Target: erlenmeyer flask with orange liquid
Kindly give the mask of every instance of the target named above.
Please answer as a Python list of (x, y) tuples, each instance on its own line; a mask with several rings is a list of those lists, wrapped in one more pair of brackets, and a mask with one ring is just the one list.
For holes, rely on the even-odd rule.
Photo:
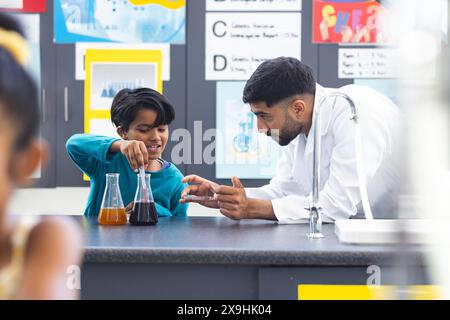
[(125, 209), (121, 195), (119, 184), (119, 173), (107, 173), (106, 176), (106, 186), (102, 203), (100, 211), (98, 218), (98, 223), (102, 225), (122, 225), (127, 223), (127, 218)]

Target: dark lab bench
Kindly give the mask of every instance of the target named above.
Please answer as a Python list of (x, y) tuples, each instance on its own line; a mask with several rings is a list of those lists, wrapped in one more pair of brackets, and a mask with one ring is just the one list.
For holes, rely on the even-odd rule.
[(324, 239), (307, 239), (308, 224), (282, 225), (269, 221), (249, 220), (235, 221), (222, 217), (209, 217), (161, 218), (157, 226), (141, 227), (128, 225), (111, 227), (99, 226), (94, 218), (79, 217), (85, 236), (85, 252), (81, 278), (81, 298), (86, 299), (292, 299), (297, 299), (297, 284), (365, 284), (368, 278), (367, 267), (374, 264), (381, 268), (381, 284), (394, 284), (400, 278), (405, 278), (405, 271), (398, 273), (394, 266), (399, 260), (408, 263), (410, 272), (408, 279), (408, 284), (428, 284), (421, 250), (418, 246), (400, 250), (394, 246), (345, 245), (339, 242), (334, 232), (334, 225), (323, 225)]

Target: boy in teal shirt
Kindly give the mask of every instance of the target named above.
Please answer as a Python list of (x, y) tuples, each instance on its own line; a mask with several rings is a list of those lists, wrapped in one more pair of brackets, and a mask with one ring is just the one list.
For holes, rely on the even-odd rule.
[(100, 210), (106, 182), (105, 173), (120, 173), (119, 184), (123, 200), (127, 207), (127, 213), (131, 211), (137, 184), (137, 171), (142, 165), (151, 176), (151, 186), (156, 208), (159, 216), (186, 216), (187, 205), (179, 202), (182, 190), (188, 185), (181, 182), (183, 175), (172, 163), (165, 161), (161, 157), (169, 136), (168, 126), (174, 119), (175, 114), (174, 109), (165, 97), (156, 91), (148, 88), (133, 89), (122, 89), (114, 98), (111, 109), (111, 118), (121, 139), (88, 134), (75, 134), (67, 142), (66, 146), (69, 156), (84, 173), (90, 177), (91, 189), (85, 213), (88, 216), (97, 216)]

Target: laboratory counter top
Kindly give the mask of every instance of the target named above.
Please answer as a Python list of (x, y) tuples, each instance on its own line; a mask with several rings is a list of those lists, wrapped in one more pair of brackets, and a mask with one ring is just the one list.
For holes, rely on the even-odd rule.
[[(76, 217), (84, 232), (85, 242), (85, 250), (84, 261), (88, 263), (140, 263), (163, 264), (190, 264), (282, 266), (356, 266), (387, 263), (391, 265), (399, 256), (399, 252), (406, 253), (392, 245), (351, 245), (340, 243), (334, 232), (334, 224), (324, 224), (322, 232), (325, 237), (321, 239), (307, 239), (309, 225), (305, 224), (295, 224), (283, 225), (272, 221), (252, 220), (235, 221), (224, 217), (160, 217), (158, 224), (153, 226), (133, 226), (129, 224), (121, 226), (99, 226), (95, 217)], [(409, 246), (407, 252), (411, 264), (422, 265), (422, 248), (418, 246)]]

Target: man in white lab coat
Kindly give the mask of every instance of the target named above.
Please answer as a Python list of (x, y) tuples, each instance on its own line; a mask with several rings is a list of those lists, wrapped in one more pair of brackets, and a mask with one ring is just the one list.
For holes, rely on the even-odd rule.
[[(268, 219), (286, 223), (307, 222), (310, 213), (306, 208), (310, 206), (313, 181), (314, 109), (318, 107), (320, 99), (331, 90), (316, 84), (310, 68), (295, 58), (280, 57), (262, 63), (247, 82), (243, 94), (243, 101), (250, 104), (252, 112), (256, 115), (258, 130), (270, 136), (284, 147), (282, 156), (279, 161), (276, 175), (269, 184), (258, 188), (245, 188), (236, 176), (232, 178), (232, 186), (223, 186), (195, 175), (186, 176), (183, 181), (191, 184), (183, 191), (181, 202), (197, 202), (205, 206), (219, 209), (222, 214), (233, 219)], [(393, 153), (398, 149), (398, 130), (400, 123), (400, 112), (393, 102), (380, 93), (367, 87), (349, 85), (335, 90), (346, 94), (354, 101), (359, 117), (368, 194), (374, 217), (385, 217), (393, 214), (397, 200), (399, 177)], [(327, 98), (321, 108), (321, 151), (319, 201), (323, 208), (323, 221), (328, 222), (349, 218), (362, 212), (355, 153), (355, 137), (354, 124), (351, 120), (351, 110), (347, 101), (341, 98)], [(209, 200), (193, 199), (187, 195), (214, 197)]]

